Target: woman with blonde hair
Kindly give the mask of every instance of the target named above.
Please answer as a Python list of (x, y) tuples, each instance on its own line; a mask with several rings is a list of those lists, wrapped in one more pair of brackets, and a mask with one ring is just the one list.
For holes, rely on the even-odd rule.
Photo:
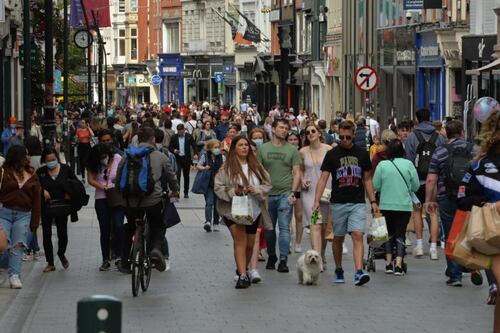
[[(464, 178), (459, 189), (457, 207), (462, 210), (471, 210), (473, 206), (483, 206), (487, 204), (493, 206), (491, 207), (500, 213), (500, 174), (497, 169), (500, 169), (500, 110), (494, 108), (482, 125), (481, 131), (479, 135), (480, 145), (480, 150), (476, 159), (472, 164), (469, 171)], [(493, 259), (491, 271), (486, 271), (486, 273), (490, 287), (489, 291), (488, 304), (496, 304), (494, 315), (494, 327), (493, 332), (500, 332), (500, 305), (497, 299), (498, 295), (498, 281), (500, 281), (500, 255), (494, 255)]]
[(214, 182), (215, 176), (224, 162), (224, 158), (221, 152), (221, 143), (216, 139), (212, 139), (207, 141), (206, 141), (203, 154), (201, 155), (196, 168), (199, 172), (204, 171), (210, 171), (210, 177), (208, 186), (208, 190), (204, 193), (205, 205), (205, 217), (204, 228), (206, 232), (219, 231), (219, 215), (216, 209), (215, 203), (216, 199), (214, 191)]
[[(266, 200), (271, 187), (269, 174), (251, 151), (249, 138), (236, 136), (232, 141), (230, 150), (226, 161), (217, 174), (215, 178), (214, 190), (218, 198), (217, 209), (231, 233), (234, 243), (234, 255), (239, 277), (235, 287), (239, 289), (248, 288), (251, 283), (246, 271), (251, 260), (256, 231), (261, 220), (266, 229), (272, 229), (271, 219), (265, 205)], [(232, 201), (235, 196), (248, 196), (252, 209), (252, 225), (247, 225), (240, 224), (231, 214)]]

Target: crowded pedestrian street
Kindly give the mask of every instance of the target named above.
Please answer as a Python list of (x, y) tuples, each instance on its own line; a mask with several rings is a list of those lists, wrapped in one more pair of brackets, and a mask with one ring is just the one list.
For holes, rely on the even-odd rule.
[[(76, 327), (77, 301), (91, 295), (109, 295), (118, 298), (123, 303), (122, 332), (283, 332), (417, 332), (491, 332), (491, 307), (483, 301), (488, 288), (474, 286), (464, 277), (464, 288), (443, 288), (444, 269), (443, 260), (433, 262), (427, 257), (419, 259), (408, 258), (408, 273), (404, 280), (384, 274), (382, 261), (376, 261), (378, 272), (371, 274), (372, 280), (365, 288), (353, 288), (352, 282), (335, 286), (331, 281), (331, 271), (321, 273), (319, 285), (311, 287), (298, 285), (294, 266), (299, 254), (293, 254), (290, 259), (291, 273), (286, 275), (273, 271), (261, 270), (263, 282), (243, 292), (234, 289), (234, 261), (232, 257), (232, 240), (226, 227), (219, 232), (207, 233), (202, 229), (204, 200), (202, 195), (193, 195), (188, 199), (182, 199), (177, 206), (183, 223), (167, 231), (171, 252), (171, 270), (167, 272), (153, 272), (150, 288), (136, 298), (131, 295), (130, 276), (122, 274), (114, 268), (106, 272), (100, 272), (99, 229), (94, 210), (90, 205), (81, 211), (81, 220), (69, 225), (69, 246), (67, 254), (72, 266), (66, 271), (56, 262), (57, 270), (49, 275), (42, 273), (45, 264), (43, 260), (26, 262), (23, 273), (25, 282), (22, 290), (0, 288), (0, 325), (2, 332), (74, 332)], [(352, 262), (346, 261), (346, 272), (353, 271)], [(332, 262), (330, 251), (326, 261)]]

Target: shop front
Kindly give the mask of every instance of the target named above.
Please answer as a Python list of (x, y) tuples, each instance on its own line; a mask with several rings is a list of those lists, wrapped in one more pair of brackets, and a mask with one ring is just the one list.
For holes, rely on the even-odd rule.
[(445, 63), (440, 50), (435, 32), (434, 31), (417, 33), (416, 42), (418, 51), (417, 58), (417, 108), (426, 108), (430, 110), (432, 120), (441, 120), (445, 118), (446, 114), (446, 70)]
[(128, 102), (134, 105), (148, 103), (150, 103), (150, 80), (148, 75), (144, 74), (125, 74), (125, 86), (128, 91)]
[(161, 105), (169, 102), (173, 102), (179, 105), (184, 104), (184, 84), (182, 76), (182, 73), (184, 65), (183, 57), (179, 54), (159, 54), (159, 74), (162, 78), (162, 81), (160, 85), (160, 101)]

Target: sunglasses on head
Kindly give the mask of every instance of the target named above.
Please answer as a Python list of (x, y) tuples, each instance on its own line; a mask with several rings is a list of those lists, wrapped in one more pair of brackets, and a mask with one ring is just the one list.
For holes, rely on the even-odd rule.
[(352, 140), (352, 136), (349, 136), (345, 135), (347, 136), (341, 135), (339, 135), (339, 139), (342, 140), (343, 140), (347, 141)]
[(313, 130), (307, 131), (304, 133), (307, 135), (312, 134), (316, 134), (317, 132), (314, 128)]

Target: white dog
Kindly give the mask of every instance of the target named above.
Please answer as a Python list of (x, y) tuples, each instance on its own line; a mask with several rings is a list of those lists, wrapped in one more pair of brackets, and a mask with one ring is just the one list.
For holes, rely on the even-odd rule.
[(317, 285), (321, 269), (321, 258), (318, 252), (314, 250), (307, 250), (304, 254), (300, 256), (297, 262), (297, 272), (298, 276), (299, 284), (312, 285)]

